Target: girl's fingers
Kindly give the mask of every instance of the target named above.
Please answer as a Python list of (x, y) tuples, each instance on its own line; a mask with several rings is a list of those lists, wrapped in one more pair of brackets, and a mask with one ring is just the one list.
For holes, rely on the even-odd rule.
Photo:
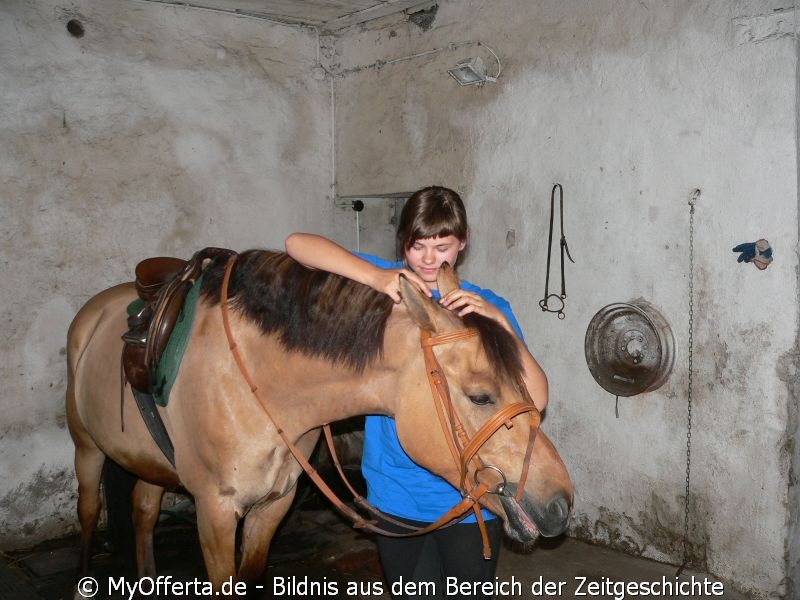
[(382, 271), (380, 280), (375, 285), (374, 283), (373, 288), (386, 294), (397, 304), (401, 301), (399, 280), (399, 276), (386, 271)]
[(457, 289), (440, 298), (440, 304), (448, 308), (461, 296), (460, 292), (463, 290)]
[(459, 316), (463, 316), (472, 312), (476, 312), (480, 314), (485, 314), (484, 304), (483, 300), (479, 296), (458, 290), (449, 294), (441, 300), (442, 305), (450, 310), (458, 312)]
[(401, 302), (401, 298), (399, 290), (399, 286), (392, 288), (388, 289), (386, 292), (390, 297), (396, 304)]
[(451, 292), (441, 299), (442, 304), (449, 307), (450, 306), (460, 303), (460, 304), (469, 303), (476, 305), (480, 305), (483, 303), (483, 299), (478, 295), (459, 289)]
[(459, 317), (463, 317), (468, 314), (473, 313), (481, 314), (475, 307), (471, 305), (468, 305), (462, 309), (458, 312), (457, 313)]
[(443, 298), (440, 302), (447, 308), (462, 317), (472, 312), (497, 321), (502, 324), (504, 318), (501, 312), (494, 307), (491, 303), (486, 302), (482, 297), (476, 294), (462, 290), (455, 290)]

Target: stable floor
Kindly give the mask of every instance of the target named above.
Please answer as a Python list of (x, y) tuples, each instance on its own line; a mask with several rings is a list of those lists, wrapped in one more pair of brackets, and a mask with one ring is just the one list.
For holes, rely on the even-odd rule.
[[(504, 549), (498, 563), (496, 598), (666, 598), (670, 599), (722, 597), (726, 600), (746, 600), (746, 596), (737, 593), (728, 585), (696, 572), (686, 571), (677, 578), (676, 567), (634, 557), (567, 538), (544, 540), (532, 553), (523, 555)], [(336, 598), (387, 600), (391, 597), (381, 579), (381, 569), (371, 536), (357, 532), (337, 515), (324, 507), (313, 506), (295, 510), (284, 525), (274, 543), (264, 587), (263, 598), (311, 599)], [(44, 543), (31, 551), (3, 555), (0, 564), (0, 600), (71, 600), (75, 598), (74, 575), (77, 558), (77, 537)], [(156, 556), (160, 574), (172, 576), (172, 582), (203, 582), (204, 570), (191, 513), (173, 513), (163, 516), (156, 535)], [(111, 581), (118, 585), (124, 575), (128, 584), (136, 582), (130, 573), (132, 562), (120, 560), (107, 551), (109, 545), (101, 531), (97, 537), (97, 550), (94, 560), (94, 576), (100, 587), (94, 599), (132, 598), (128, 590), (108, 588)], [(157, 593), (146, 593), (133, 597), (166, 599), (203, 597), (202, 588), (171, 589), (167, 594), (162, 587)], [(433, 598), (428, 589), (419, 589), (416, 597)], [(637, 593), (621, 588), (630, 582), (637, 586)], [(660, 593), (665, 583), (672, 588), (672, 593)], [(460, 597), (450, 590), (450, 598)]]

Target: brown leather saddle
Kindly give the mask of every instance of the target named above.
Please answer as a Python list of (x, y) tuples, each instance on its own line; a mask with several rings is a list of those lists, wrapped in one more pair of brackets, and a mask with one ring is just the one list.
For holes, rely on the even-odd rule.
[(122, 360), (125, 377), (133, 388), (143, 393), (152, 394), (155, 384), (158, 364), (177, 321), (188, 293), (202, 272), (209, 260), (219, 257), (227, 257), (236, 253), (231, 250), (213, 247), (207, 247), (195, 253), (188, 261), (171, 257), (153, 257), (140, 261), (135, 270), (135, 285), (140, 301), (136, 305), (136, 309), (128, 318), (128, 330), (122, 337), (124, 344)]

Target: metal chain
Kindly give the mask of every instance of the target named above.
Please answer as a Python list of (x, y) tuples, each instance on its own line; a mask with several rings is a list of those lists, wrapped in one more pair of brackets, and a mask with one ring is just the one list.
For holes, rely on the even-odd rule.
[(694, 254), (694, 223), (695, 203), (700, 194), (700, 190), (698, 189), (693, 192), (689, 202), (690, 208), (689, 231), (689, 274), (688, 297), (688, 372), (687, 395), (687, 422), (686, 455), (685, 498), (684, 509), (683, 556), (683, 562), (677, 573), (678, 576), (689, 563), (689, 534), (690, 500), (691, 453), (692, 419), (693, 364), (693, 328)]

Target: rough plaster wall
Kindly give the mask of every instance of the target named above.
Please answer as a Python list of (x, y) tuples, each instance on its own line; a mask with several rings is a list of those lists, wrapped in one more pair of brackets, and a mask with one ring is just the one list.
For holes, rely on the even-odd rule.
[[(785, 382), (791, 398), (795, 400), (789, 403), (789, 421), (787, 425), (787, 452), (791, 453), (792, 463), (789, 475), (788, 505), (790, 509), (788, 524), (788, 538), (786, 542), (786, 552), (788, 568), (787, 577), (787, 597), (797, 597), (800, 593), (800, 509), (800, 492), (797, 483), (800, 478), (800, 445), (798, 441), (800, 434), (800, 410), (796, 401), (800, 395), (798, 384), (800, 373), (798, 369), (800, 365), (800, 330), (795, 335), (795, 345), (792, 350), (782, 355), (778, 369), (779, 377)], [(795, 50), (798, 61), (796, 65), (795, 94), (795, 114), (800, 116), (800, 19), (795, 18), (794, 25)], [(800, 121), (795, 122), (797, 134), (796, 141), (797, 149), (796, 164), (800, 167)], [(800, 264), (795, 271), (800, 290)], [(800, 191), (800, 168), (797, 169), (798, 189)], [(800, 302), (796, 302), (795, 309), (800, 313)], [(800, 221), (798, 227), (800, 231)]]
[[(204, 245), (280, 247), (287, 232), (299, 229), (326, 230), (330, 209), (331, 143), (330, 83), (311, 77), (317, 57), (316, 32), (244, 18), (137, 2), (16, 0), (0, 2), (0, 263), (3, 346), (0, 350), (0, 472), (0, 548), (15, 548), (69, 531), (77, 525), (71, 447), (64, 420), (65, 333), (73, 315), (90, 294), (130, 277), (137, 260), (159, 254), (187, 256)], [(82, 38), (71, 37), (64, 25), (76, 17), (86, 28)]]
[[(463, 275), (510, 298), (532, 350), (549, 375), (552, 402), (544, 425), (569, 463), (577, 491), (571, 534), (658, 560), (681, 563), (687, 414), (689, 197), (694, 189), (701, 189), (695, 216), (694, 370), (690, 552), (692, 563), (759, 597), (778, 597), (792, 589), (799, 554), (787, 527), (796, 528), (797, 507), (787, 503), (797, 422), (795, 406), (798, 239), (795, 92), (796, 51), (793, 2), (698, 1), (440, 1), (433, 27), (426, 31), (398, 16), (350, 31), (336, 40), (330, 67), (336, 71), (336, 188), (340, 194), (386, 193), (438, 182), (458, 189), (465, 197), (474, 227)], [(604, 305), (643, 297), (655, 305), (672, 325), (676, 341), (675, 371), (660, 390), (621, 401), (619, 420), (614, 416), (614, 398), (594, 383), (584, 360), (584, 335), (590, 318)], [(536, 306), (543, 292), (550, 187), (562, 182), (566, 199), (566, 235), (577, 264), (567, 264), (567, 318), (561, 322)], [(501, 81), (483, 88), (459, 88), (444, 71), (459, 59), (480, 54), (493, 73), (494, 59), (479, 47), (443, 51), (393, 63), (388, 62), (468, 40), (483, 41), (502, 57)], [(764, 236), (774, 244), (777, 259), (766, 272), (736, 262), (732, 246)], [(513, 229), (515, 245), (505, 243)]]

